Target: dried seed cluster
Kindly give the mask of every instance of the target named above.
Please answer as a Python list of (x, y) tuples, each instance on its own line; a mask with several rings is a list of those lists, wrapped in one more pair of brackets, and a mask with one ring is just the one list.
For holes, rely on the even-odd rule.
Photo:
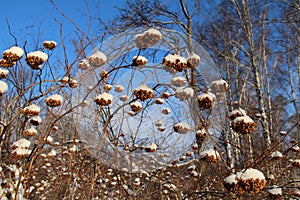
[(152, 89), (153, 88), (151, 88), (145, 84), (141, 84), (140, 86), (133, 91), (133, 93), (136, 97), (136, 98), (141, 100), (143, 101), (147, 99), (150, 99), (154, 97), (154, 93)]
[(23, 135), (25, 136), (32, 137), (36, 135), (37, 134), (37, 130), (33, 127), (26, 129), (23, 131)]
[(186, 134), (190, 129), (191, 131), (191, 129), (190, 125), (185, 122), (180, 122), (176, 124), (173, 126), (174, 131), (181, 134)]
[(132, 60), (132, 65), (135, 66), (143, 66), (147, 64), (148, 63), (148, 59), (142, 56), (134, 56)]
[(95, 103), (101, 106), (107, 106), (111, 104), (113, 100), (113, 95), (112, 95), (108, 93), (104, 92), (105, 93), (100, 94), (94, 99)]
[(215, 150), (214, 149), (211, 149), (204, 151), (199, 154), (199, 158), (202, 160), (206, 161), (209, 164), (211, 164), (219, 162), (220, 158), (220, 157), (219, 153)]
[(5, 78), (6, 78), (9, 72), (8, 70), (4, 69), (0, 69), (0, 79)]
[(36, 51), (28, 53), (26, 58), (26, 62), (32, 69), (36, 70), (40, 69), (42, 64), (48, 60), (48, 55), (46, 53), (39, 51)]
[(88, 59), (87, 59), (90, 65), (94, 67), (98, 67), (101, 66), (106, 63), (107, 59), (106, 55), (104, 54), (100, 51), (96, 51), (95, 53), (88, 57)]
[(198, 96), (197, 99), (199, 107), (199, 108), (205, 110), (203, 109), (208, 109), (213, 107), (216, 100), (216, 96), (212, 93), (211, 92), (208, 92), (204, 93)]
[(24, 115), (31, 116), (35, 116), (40, 114), (40, 107), (34, 104), (32, 104), (22, 109), (21, 111)]
[(56, 107), (61, 105), (62, 101), (62, 96), (58, 95), (59, 94), (55, 94), (45, 99), (46, 104), (51, 107)]
[(31, 143), (30, 141), (25, 139), (26, 138), (22, 138), (12, 144), (12, 148), (13, 150), (10, 156), (12, 157), (10, 158), (18, 159), (25, 158), (29, 156), (31, 152), (31, 150), (29, 150), (29, 147)]
[(228, 91), (228, 83), (224, 80), (220, 79), (222, 80), (217, 80), (212, 82), (210, 86), (210, 90), (215, 93), (223, 93), (227, 91)]
[(157, 30), (152, 28), (148, 30), (141, 34), (137, 34), (135, 40), (135, 42), (138, 48), (141, 49), (149, 48), (156, 44), (157, 43), (162, 39), (162, 34)]
[(231, 128), (236, 132), (240, 134), (251, 134), (255, 131), (256, 127), (256, 124), (250, 117), (246, 116), (242, 116), (234, 119), (231, 124)]
[(195, 54), (191, 54), (193, 55), (188, 56), (187, 61), (187, 66), (191, 68), (195, 68), (201, 64), (201, 60), (199, 55)]
[(43, 47), (47, 49), (48, 50), (53, 50), (56, 46), (58, 44), (54, 41), (44, 41), (43, 43)]
[(196, 140), (198, 141), (202, 141), (202, 142), (206, 139), (207, 135), (207, 133), (205, 129), (199, 129), (201, 130), (197, 130), (196, 133)]
[(142, 104), (140, 102), (136, 101), (130, 104), (130, 106), (131, 110), (136, 113), (140, 112), (142, 109)]
[(265, 186), (266, 185), (266, 181), (264, 176), (263, 173), (258, 170), (250, 168), (249, 169), (240, 171), (235, 174), (232, 174), (224, 179), (224, 185), (226, 189), (232, 192), (241, 193), (247, 192), (252, 193), (257, 193), (261, 191)]
[(247, 114), (245, 110), (241, 108), (237, 108), (239, 109), (236, 109), (229, 113), (229, 116), (230, 120), (233, 120), (238, 117), (242, 116), (246, 116)]
[(9, 49), (4, 51), (2, 55), (2, 58), (7, 61), (11, 63), (13, 63), (20, 60), (24, 53), (24, 52), (20, 47), (14, 46), (10, 48)]
[(186, 69), (187, 65), (187, 62), (185, 58), (178, 55), (171, 55), (171, 54), (164, 57), (162, 64), (165, 66), (167, 66), (173, 69), (178, 72), (180, 72)]

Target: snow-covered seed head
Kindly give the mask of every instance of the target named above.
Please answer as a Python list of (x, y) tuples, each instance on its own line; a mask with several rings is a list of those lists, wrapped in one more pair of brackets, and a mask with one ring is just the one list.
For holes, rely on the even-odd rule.
[(222, 93), (228, 91), (228, 84), (225, 80), (221, 79), (222, 80), (217, 80), (212, 82), (209, 88), (213, 93)]
[(96, 51), (96, 52), (89, 56), (88, 59), (89, 64), (94, 67), (99, 67), (105, 64), (107, 60), (107, 58), (105, 54), (100, 51)]
[(191, 147), (194, 151), (198, 150), (199, 148), (197, 143), (194, 143)]
[(155, 143), (151, 143), (150, 145), (145, 146), (145, 151), (148, 152), (155, 152), (157, 149), (157, 145)]
[(31, 151), (31, 150), (23, 148), (18, 148), (14, 149), (11, 153), (10, 157), (14, 159), (18, 159), (27, 158), (29, 155), (30, 157)]
[(31, 124), (35, 126), (37, 126), (41, 124), (42, 122), (42, 120), (40, 116), (31, 116), (33, 117), (29, 118), (30, 125)]
[(214, 149), (210, 149), (205, 151), (204, 151), (199, 154), (199, 158), (205, 161), (209, 164), (215, 163), (219, 162), (220, 158), (220, 157), (219, 153), (215, 150)]
[(48, 50), (53, 50), (57, 45), (58, 44), (54, 41), (44, 41), (43, 43), (43, 47), (47, 49)]
[(0, 96), (1, 96), (8, 90), (8, 86), (7, 83), (4, 82), (0, 80)]
[(255, 131), (256, 127), (256, 123), (248, 116), (242, 116), (234, 119), (231, 124), (231, 128), (236, 132), (240, 134), (251, 134)]
[(79, 84), (77, 80), (72, 78), (69, 82), (69, 87), (71, 88), (75, 88), (79, 86)]
[(12, 149), (22, 148), (27, 149), (28, 149), (31, 144), (32, 143), (28, 140), (24, 138), (22, 138), (16, 141), (12, 144)]
[(142, 104), (138, 101), (136, 101), (130, 104), (130, 106), (131, 110), (136, 113), (140, 112), (142, 109)]
[(61, 81), (64, 85), (65, 84), (69, 82), (70, 80), (70, 78), (66, 76), (62, 78)]
[(151, 28), (150, 29), (141, 34), (137, 34), (135, 38), (135, 42), (138, 48), (141, 49), (149, 48), (151, 47), (157, 43), (162, 39), (162, 35), (158, 30)]
[(157, 128), (160, 132), (164, 132), (166, 129), (166, 127), (165, 126), (161, 126)]
[(241, 171), (236, 174), (236, 179), (238, 180), (238, 184), (240, 185), (243, 190), (252, 193), (257, 193), (261, 191), (265, 186), (266, 185), (266, 181), (264, 175), (261, 171), (255, 169), (249, 168), (245, 170), (243, 170)]
[(132, 60), (132, 65), (135, 66), (140, 66), (140, 67), (144, 66), (148, 63), (148, 59), (142, 56), (134, 56)]
[(25, 115), (30, 116), (32, 116), (39, 115), (40, 113), (40, 107), (34, 104), (30, 104), (32, 105), (27, 106), (20, 111)]
[(187, 62), (185, 58), (178, 55), (171, 55), (171, 54), (164, 57), (162, 64), (165, 66), (167, 66), (177, 71), (178, 72), (180, 72), (186, 69), (187, 65)]
[(107, 106), (111, 104), (113, 100), (113, 95), (110, 94), (105, 92), (105, 93), (100, 94), (96, 97), (95, 97), (94, 101), (97, 105), (102, 106)]
[(296, 159), (294, 160), (290, 160), (292, 161), (292, 165), (296, 167), (300, 168), (300, 159)]
[(9, 72), (9, 71), (5, 69), (1, 69), (0, 67), (0, 79), (5, 78), (6, 78)]
[(29, 66), (33, 69), (36, 70), (40, 69), (42, 64), (48, 60), (48, 55), (46, 53), (39, 51), (33, 51), (35, 52), (31, 52), (27, 54), (26, 61)]
[(191, 131), (191, 129), (190, 125), (185, 122), (180, 122), (176, 124), (173, 126), (174, 131), (181, 134), (186, 134), (190, 129)]
[(195, 54), (190, 54), (192, 55), (188, 56), (187, 61), (187, 66), (191, 68), (195, 68), (201, 64), (201, 60), (199, 55)]
[(48, 136), (44, 139), (44, 143), (46, 144), (50, 144), (53, 143), (54, 139), (52, 138), (54, 137)]
[(164, 104), (164, 99), (161, 98), (157, 98), (155, 101), (156, 104), (160, 105)]
[(196, 133), (196, 140), (198, 141), (202, 141), (203, 142), (206, 138), (208, 134), (207, 133), (205, 129), (199, 129), (201, 130), (197, 130)]
[(179, 99), (181, 101), (187, 100), (192, 98), (194, 95), (194, 91), (193, 89), (189, 87), (185, 88), (184, 87), (180, 87), (176, 89), (175, 93), (175, 97)]
[(128, 102), (128, 96), (126, 95), (122, 95), (119, 97), (120, 101), (126, 102), (127, 100)]
[(5, 68), (9, 68), (14, 66), (15, 64), (15, 62), (12, 62), (4, 59), (0, 59), (0, 66)]
[(231, 113), (230, 111), (229, 116), (230, 120), (233, 120), (238, 117), (242, 116), (246, 116), (247, 114), (245, 110), (241, 108), (236, 108), (238, 109), (234, 109)]
[(104, 85), (103, 89), (107, 92), (108, 92), (112, 89), (112, 85), (108, 84)]
[(167, 99), (171, 96), (171, 94), (167, 92), (163, 92), (161, 96), (162, 98)]
[(282, 159), (283, 158), (283, 154), (281, 152), (277, 151), (273, 152), (272, 151), (271, 157), (276, 160)]
[(197, 97), (198, 104), (200, 109), (205, 110), (203, 109), (208, 109), (213, 107), (216, 100), (216, 96), (212, 93), (211, 92), (207, 92), (202, 94)]
[(37, 134), (37, 130), (33, 127), (26, 129), (23, 131), (23, 135), (25, 136), (32, 137), (36, 135)]
[(90, 68), (90, 65), (88, 60), (87, 59), (83, 59), (79, 61), (81, 62), (78, 63), (78, 67), (83, 70), (88, 70), (86, 69)]
[(141, 100), (143, 101), (147, 99), (150, 99), (154, 97), (154, 93), (152, 89), (153, 88), (151, 88), (145, 84), (141, 84), (138, 88), (135, 89), (133, 93), (136, 97), (136, 98)]
[(23, 49), (19, 48), (21, 47), (14, 46), (4, 51), (2, 55), (2, 58), (12, 63), (17, 61), (20, 60), (24, 53)]
[(186, 79), (180, 76), (176, 76), (178, 77), (173, 77), (171, 80), (171, 84), (177, 87), (181, 87), (185, 86), (187, 82)]
[(163, 114), (167, 115), (171, 113), (171, 110), (168, 108), (163, 108), (162, 111)]
[(61, 105), (63, 99), (61, 95), (57, 94), (55, 94), (51, 96), (46, 98), (45, 101), (48, 106), (52, 107), (56, 107)]

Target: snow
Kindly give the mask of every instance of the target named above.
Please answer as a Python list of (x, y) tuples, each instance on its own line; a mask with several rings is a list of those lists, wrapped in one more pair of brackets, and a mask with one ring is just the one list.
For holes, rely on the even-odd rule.
[(232, 174), (228, 176), (224, 179), (224, 183), (225, 182), (229, 184), (237, 184), (238, 182), (237, 178), (236, 180), (236, 175), (234, 174)]
[(136, 87), (135, 91), (142, 90), (147, 90), (145, 91), (153, 93), (152, 87), (151, 89), (148, 85), (144, 84), (142, 84), (137, 88)]
[(243, 116), (246, 116), (247, 115), (245, 110), (241, 108), (237, 108), (239, 109), (236, 109), (229, 113), (229, 116), (232, 116), (237, 114), (237, 113)]
[(194, 165), (190, 165), (190, 167), (189, 165), (187, 169), (190, 171), (192, 171), (196, 169), (196, 166)]
[(251, 168), (247, 168), (249, 169), (243, 170), (241, 171), (236, 174), (238, 180), (239, 179), (243, 180), (254, 179), (265, 180), (265, 178), (264, 174), (260, 171), (256, 169)]
[(106, 55), (100, 51), (96, 51), (96, 52), (88, 57), (88, 60), (91, 65), (96, 66), (100, 66), (106, 63), (107, 59)]
[(61, 102), (63, 100), (62, 96), (58, 94), (55, 94), (51, 96), (47, 98), (46, 97), (46, 101), (53, 100)]
[(51, 40), (48, 41), (48, 40), (47, 40), (42, 43), (49, 44), (54, 44), (56, 47), (57, 43), (55, 41)]
[(4, 82), (0, 80), (0, 95), (4, 93), (8, 90), (8, 85)]
[(254, 123), (254, 121), (248, 116), (242, 116), (235, 118), (233, 121), (233, 123), (235, 123), (243, 121), (245, 123)]
[(131, 102), (130, 106), (134, 106), (137, 107), (142, 108), (142, 104), (138, 101), (136, 101), (132, 103)]
[(214, 102), (215, 100), (216, 102), (216, 98), (215, 94), (214, 94), (210, 92), (205, 92), (207, 93), (204, 93), (198, 96), (197, 99), (200, 100), (207, 98), (211, 100), (210, 101)]
[(273, 195), (277, 195), (281, 196), (282, 194), (282, 188), (279, 187), (275, 185), (271, 186), (273, 188), (269, 189), (266, 189), (266, 191)]
[(48, 55), (46, 53), (39, 51), (33, 51), (35, 52), (31, 52), (27, 54), (27, 57), (37, 57), (43, 60), (43, 62), (44, 62), (48, 60)]
[(219, 153), (215, 150), (213, 149), (208, 149), (210, 150), (206, 150), (200, 153), (199, 156), (200, 158), (204, 158), (208, 156), (212, 156), (216, 159), (220, 157)]
[(113, 99), (113, 95), (112, 95), (108, 93), (104, 92), (104, 93), (98, 95), (95, 99), (101, 100), (102, 99), (106, 101), (112, 101)]
[(24, 138), (22, 138), (16, 141), (12, 144), (12, 148), (19, 148), (17, 147), (25, 148), (25, 149), (29, 148), (29, 147), (31, 143), (30, 141)]
[(181, 63), (185, 63), (186, 65), (187, 61), (184, 57), (183, 57), (179, 55), (174, 55), (170, 54), (165, 57), (164, 58), (165, 61), (168, 62), (175, 63), (173, 64), (178, 63), (178, 64)]
[(155, 143), (151, 143), (151, 144), (145, 147), (145, 149), (149, 149), (152, 153), (153, 152), (157, 150), (157, 145)]
[(180, 76), (176, 77), (173, 77), (171, 80), (171, 82), (174, 86), (179, 87), (184, 87), (182, 86), (186, 85), (187, 82), (186, 79)]
[(185, 122), (181, 121), (183, 122), (180, 122), (174, 125), (174, 127), (175, 131), (181, 134), (186, 134), (190, 129), (191, 131), (191, 128), (189, 124)]
[(57, 153), (56, 152), (53, 148), (47, 155), (47, 156), (52, 157), (56, 156)]
[(45, 143), (51, 144), (51, 142), (52, 144), (54, 140), (53, 137), (49, 136), (47, 136), (46, 140), (45, 138)]
[(151, 34), (152, 34), (160, 38), (161, 40), (162, 38), (162, 34), (160, 33), (161, 32), (153, 28), (151, 28), (144, 32), (144, 35)]
[(228, 90), (228, 84), (225, 80), (221, 79), (222, 80), (217, 80), (212, 82), (210, 86), (210, 89), (214, 92), (220, 93), (225, 92)]
[(42, 120), (40, 116), (33, 116), (28, 120), (31, 121), (32, 121), (37, 124), (41, 124)]
[(22, 132), (25, 133), (27, 132), (28, 133), (24, 135), (33, 136), (37, 134), (37, 130), (33, 127), (32, 127), (28, 129), (26, 129)]
[(134, 56), (132, 59), (132, 61), (137, 60), (143, 63), (147, 64), (148, 63), (148, 59), (146, 57), (142, 56), (138, 55), (140, 56)]

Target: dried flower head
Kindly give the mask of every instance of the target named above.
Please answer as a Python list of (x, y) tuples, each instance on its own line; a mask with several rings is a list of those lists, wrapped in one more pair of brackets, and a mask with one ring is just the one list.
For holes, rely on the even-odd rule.
[(141, 34), (137, 34), (135, 40), (135, 42), (138, 48), (141, 49), (149, 48), (156, 44), (157, 43), (162, 39), (162, 35), (158, 30), (151, 28), (150, 29)]
[(142, 56), (134, 56), (132, 60), (132, 65), (135, 66), (140, 66), (140, 67), (144, 66), (148, 63), (148, 59)]
[(44, 41), (43, 43), (43, 47), (47, 49), (48, 50), (53, 50), (57, 45), (58, 44), (54, 41)]
[(181, 87), (185, 86), (187, 82), (186, 79), (180, 76), (176, 76), (178, 77), (173, 77), (171, 80), (171, 84), (177, 87)]
[(186, 69), (187, 65), (187, 62), (185, 58), (178, 55), (171, 55), (171, 54), (164, 57), (162, 64), (165, 66), (167, 66), (177, 71), (178, 72), (180, 72)]
[(199, 154), (199, 158), (205, 161), (209, 164), (215, 163), (219, 162), (220, 158), (220, 156), (218, 152), (217, 151), (213, 149), (208, 149), (210, 150), (206, 150), (202, 152)]
[(94, 99), (95, 103), (101, 106), (107, 106), (111, 104), (113, 100), (113, 95), (112, 95), (108, 93), (104, 92), (105, 93), (100, 94)]
[(32, 104), (22, 109), (21, 111), (24, 115), (31, 116), (39, 115), (40, 113), (40, 107), (34, 104)]
[(45, 101), (48, 106), (52, 107), (56, 107), (61, 105), (63, 99), (61, 95), (57, 94), (55, 94), (51, 96), (46, 98)]
[(2, 55), (2, 58), (12, 63), (20, 60), (24, 53), (23, 49), (19, 48), (21, 47), (14, 46), (4, 51)]
[(140, 112), (142, 109), (142, 104), (138, 101), (136, 101), (130, 104), (130, 106), (131, 110), (136, 113)]
[(83, 70), (88, 70), (86, 69), (90, 68), (90, 65), (88, 60), (87, 59), (83, 59), (79, 61), (81, 62), (78, 63), (78, 67)]
[(9, 71), (5, 69), (1, 69), (0, 67), (0, 79), (5, 78), (6, 78), (9, 72)]
[(23, 135), (25, 136), (32, 137), (36, 135), (37, 134), (37, 130), (33, 127), (26, 129), (23, 131)]
[(2, 96), (8, 89), (8, 85), (4, 82), (0, 80), (0, 96)]
[(236, 132), (240, 134), (251, 134), (255, 131), (256, 127), (256, 123), (248, 116), (242, 116), (234, 119), (231, 124), (231, 128)]
[(9, 68), (14, 66), (15, 64), (15, 62), (12, 62), (4, 59), (0, 59), (0, 66), (5, 68)]
[(140, 86), (133, 91), (133, 93), (136, 97), (136, 98), (141, 100), (143, 101), (147, 99), (150, 99), (154, 97), (154, 93), (152, 89), (153, 88), (151, 88), (145, 84), (141, 84)]
[(96, 52), (89, 56), (87, 60), (88, 60), (89, 64), (94, 67), (99, 67), (105, 64), (107, 60), (107, 58), (105, 54), (100, 51), (96, 51)]
[(191, 68), (195, 68), (201, 64), (201, 60), (199, 55), (192, 53), (194, 54), (189, 55), (187, 59), (187, 66)]
[(176, 124), (173, 126), (174, 131), (181, 134), (186, 134), (190, 129), (191, 131), (191, 129), (190, 125), (185, 122), (180, 122)]
[(198, 103), (200, 109), (208, 109), (213, 107), (216, 100), (216, 96), (212, 93), (211, 92), (207, 92), (202, 94), (197, 97)]
[(33, 51), (35, 52), (31, 52), (27, 54), (26, 61), (29, 66), (33, 69), (36, 70), (40, 69), (42, 64), (48, 60), (48, 55), (46, 53), (39, 51)]
[(214, 93), (222, 93), (228, 91), (228, 84), (225, 80), (221, 79), (222, 80), (217, 80), (212, 82), (210, 86), (210, 90)]

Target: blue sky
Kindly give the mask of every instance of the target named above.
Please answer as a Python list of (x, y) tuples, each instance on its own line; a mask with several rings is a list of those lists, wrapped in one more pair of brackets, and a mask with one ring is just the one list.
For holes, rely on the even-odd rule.
[[(44, 40), (51, 40), (60, 41), (59, 36), (59, 24), (53, 19), (56, 19), (63, 24), (63, 31), (65, 38), (74, 32), (74, 28), (65, 18), (60, 15), (51, 3), (50, 0), (12, 0), (1, 4), (0, 21), (1, 28), (0, 47), (0, 52), (15, 44), (14, 39), (9, 34), (8, 27), (6, 22), (6, 18), (10, 25), (12, 33), (18, 38), (18, 45), (22, 46), (25, 40), (27, 40), (27, 45), (37, 45), (32, 43), (41, 42)], [(83, 0), (54, 0), (58, 7), (82, 29), (86, 29), (88, 20), (86, 7)], [(90, 8), (92, 16), (99, 16), (104, 20), (109, 20), (116, 14), (116, 10), (112, 7), (121, 5), (124, 1), (122, 0), (86, 0)], [(39, 32), (41, 37), (38, 39)], [(94, 20), (95, 24), (98, 21)]]

